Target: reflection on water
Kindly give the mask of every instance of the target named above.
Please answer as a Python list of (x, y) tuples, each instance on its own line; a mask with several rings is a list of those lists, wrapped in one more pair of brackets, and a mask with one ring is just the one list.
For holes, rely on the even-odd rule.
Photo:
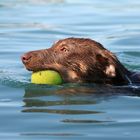
[(58, 136), (56, 137), (60, 136), (58, 137), (62, 136), (60, 137), (71, 136), (83, 136), (83, 134), (79, 134), (69, 133), (45, 133), (39, 132), (41, 133), (21, 133), (21, 135), (26, 136)]
[[(64, 87), (59, 89), (53, 90), (48, 91), (48, 90), (44, 88), (40, 89), (26, 89), (25, 91), (24, 100), (23, 100), (25, 105), (22, 111), (22, 112), (35, 113), (39, 113), (37, 112), (44, 113), (64, 115), (88, 115), (92, 114), (94, 115), (101, 114), (105, 113), (105, 112), (95, 109), (89, 109), (85, 107), (88, 106), (92, 106), (96, 105), (100, 101), (102, 101), (98, 99), (101, 98), (103, 101), (103, 98), (107, 98), (107, 96), (102, 97), (104, 96), (102, 95), (97, 97), (94, 95), (93, 95), (95, 91), (94, 88), (89, 87), (85, 86), (68, 86), (68, 85)], [(102, 120), (84, 119), (85, 120), (78, 118), (80, 119), (72, 119), (68, 118), (70, 119), (65, 119), (61, 120), (61, 122), (66, 123), (99, 123), (112, 122), (112, 120)], [(54, 96), (55, 94), (55, 98)]]
[[(72, 114), (70, 115), (79, 114), (92, 114), (103, 113), (99, 111), (77, 109), (75, 110), (73, 106), (71, 109), (67, 109), (67, 107), (68, 106), (88, 105), (92, 104), (90, 105), (96, 104), (96, 100), (89, 100), (90, 96), (86, 96), (86, 94), (93, 93), (93, 89), (92, 91), (91, 88), (81, 87), (67, 87), (66, 85), (66, 88), (64, 88), (53, 90), (48, 91), (47, 89), (26, 89), (25, 91), (24, 100), (23, 100), (25, 104), (24, 108), (26, 108), (21, 112), (38, 112), (62, 114)], [(49, 100), (48, 98), (49, 96), (53, 96), (54, 95), (59, 95), (61, 96), (57, 96), (61, 99), (53, 100), (55, 99)], [(53, 108), (51, 109), (48, 107), (52, 107), (52, 106), (56, 107), (61, 106), (66, 107), (66, 108), (57, 109)], [(85, 94), (84, 96), (79, 98), (78, 94)]]
[[(49, 114), (66, 115), (87, 115), (104, 116), (105, 113), (106, 115), (106, 112), (96, 108), (96, 106), (102, 102), (111, 100), (116, 98), (120, 95), (138, 96), (139, 95), (135, 93), (139, 93), (140, 89), (138, 88), (135, 89), (131, 87), (117, 87), (98, 85), (93, 85), (85, 84), (81, 85), (74, 84), (70, 85), (65, 85), (61, 87), (56, 88), (56, 90), (52, 89), (49, 90), (44, 87), (45, 88), (39, 88), (39, 87), (35, 89), (29, 88), (25, 90), (24, 98), (23, 100), (24, 104), (22, 112), (25, 113), (45, 113)], [(104, 119), (100, 119), (97, 116), (96, 119), (82, 118), (73, 119), (69, 118), (60, 120), (60, 122), (67, 123), (75, 123), (73, 124), (80, 123), (90, 123), (97, 124), (112, 123), (116, 121), (109, 118)]]
[(97, 120), (80, 120), (76, 119), (78, 120), (74, 119), (76, 120), (68, 119), (64, 119), (66, 120), (62, 120), (62, 122), (69, 123), (94, 123), (92, 124), (96, 123), (94, 124), (100, 124), (101, 123), (102, 124), (114, 122), (115, 121), (109, 120), (111, 121), (107, 120), (105, 121), (99, 120), (101, 121)]
[(48, 109), (34, 109), (36, 108), (32, 109), (23, 110), (23, 112), (39, 112), (44, 113), (42, 112), (51, 113), (62, 114), (66, 114), (64, 115), (69, 114), (74, 115), (74, 114), (78, 115), (77, 114), (81, 115), (79, 114), (94, 114), (101, 113), (96, 111), (92, 111), (78, 110), (62, 110)]

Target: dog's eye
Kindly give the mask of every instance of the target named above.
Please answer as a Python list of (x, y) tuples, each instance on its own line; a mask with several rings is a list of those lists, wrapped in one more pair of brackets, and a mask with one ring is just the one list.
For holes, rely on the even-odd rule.
[(60, 49), (61, 52), (68, 52), (68, 49), (64, 46), (63, 45)]

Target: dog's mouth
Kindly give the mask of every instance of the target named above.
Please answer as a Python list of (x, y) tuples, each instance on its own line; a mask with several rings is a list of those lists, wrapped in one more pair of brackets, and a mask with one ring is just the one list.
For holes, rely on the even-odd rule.
[(29, 63), (25, 64), (23, 63), (26, 69), (27, 70), (33, 72), (41, 71), (45, 70), (49, 70), (49, 68), (43, 66), (45, 65), (41, 64), (40, 66), (35, 64), (33, 65), (32, 65)]
[(38, 68), (34, 69), (26, 67), (27, 70), (32, 72), (36, 72), (48, 70), (55, 71), (59, 73), (60, 75), (60, 73), (57, 69), (53, 68)]
[(42, 71), (49, 70), (58, 72), (61, 76), (62, 77), (64, 77), (65, 73), (64, 75), (64, 71), (60, 71), (64, 68), (63, 67), (59, 68), (61, 67), (57, 64), (48, 63), (50, 64), (44, 64), (40, 62), (40, 63), (33, 64), (27, 63), (23, 63), (25, 68), (27, 69), (25, 70), (27, 70), (33, 73), (33, 72), (37, 72)]

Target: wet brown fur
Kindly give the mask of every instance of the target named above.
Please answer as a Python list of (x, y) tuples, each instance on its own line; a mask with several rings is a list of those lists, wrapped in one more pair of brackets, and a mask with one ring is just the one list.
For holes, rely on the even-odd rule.
[(36, 71), (50, 69), (58, 71), (61, 75), (65, 83), (66, 82), (86, 82), (91, 83), (91, 82), (107, 84), (127, 84), (130, 82), (129, 79), (130, 72), (122, 65), (115, 55), (106, 49), (99, 43), (95, 41), (90, 39), (78, 38), (69, 38), (61, 40), (60, 40), (54, 44), (51, 48), (42, 50), (32, 51), (25, 54), (24, 55), (25, 58), (28, 58), (27, 61), (22, 60), (24, 64), (27, 69), (32, 71)]

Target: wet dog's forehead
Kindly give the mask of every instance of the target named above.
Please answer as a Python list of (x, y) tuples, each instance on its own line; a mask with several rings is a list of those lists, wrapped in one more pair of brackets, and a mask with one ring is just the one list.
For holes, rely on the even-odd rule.
[(76, 49), (76, 46), (78, 49), (78, 45), (76, 45), (76, 42), (72, 41), (71, 41), (68, 39), (63, 39), (65, 40), (61, 40), (57, 41), (53, 44), (51, 48), (56, 49), (66, 48), (70, 50), (72, 49)]
[(67, 38), (65, 39), (59, 40), (55, 42), (52, 46), (54, 48), (59, 48), (61, 46), (67, 46), (69, 48), (77, 48), (84, 49), (85, 47), (85, 49), (89, 48), (90, 50), (93, 49), (100, 50), (104, 50), (105, 48), (99, 43), (95, 41), (90, 39), (80, 38)]

